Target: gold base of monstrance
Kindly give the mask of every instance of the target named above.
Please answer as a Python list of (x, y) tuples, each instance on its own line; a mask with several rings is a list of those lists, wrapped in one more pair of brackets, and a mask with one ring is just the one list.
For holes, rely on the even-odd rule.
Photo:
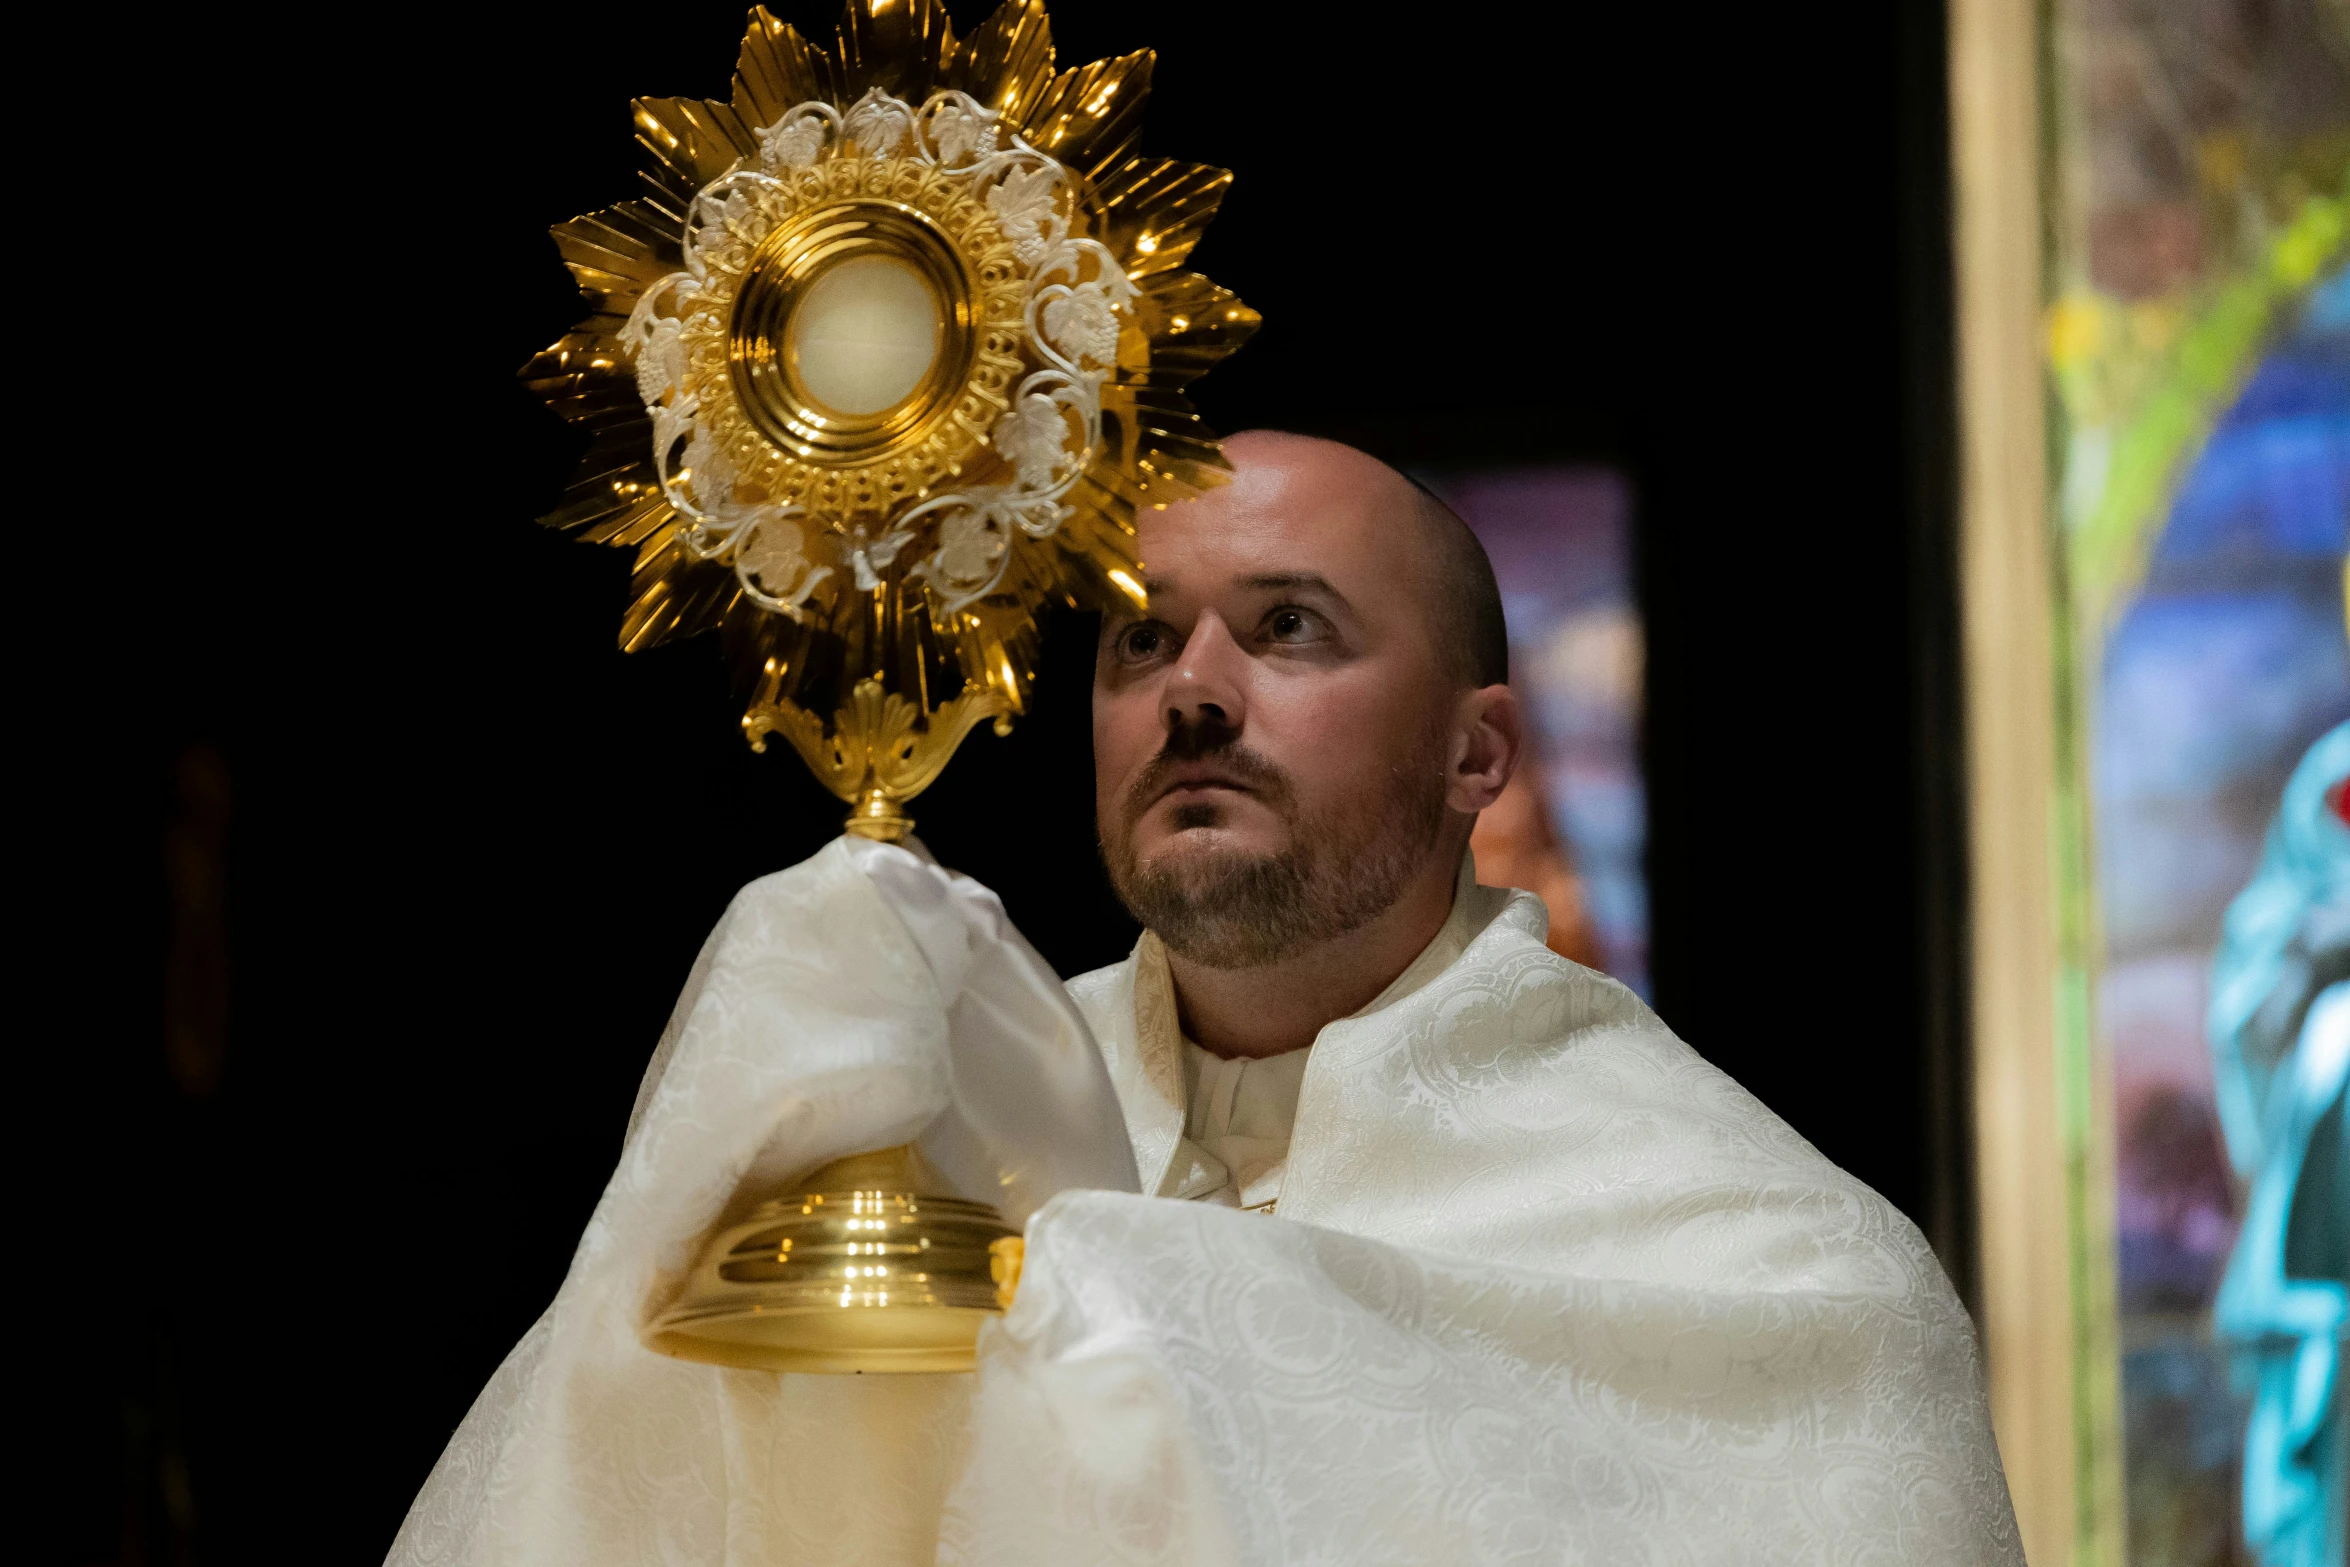
[[(1134, 152), (1154, 57), (1148, 50), (1056, 73), (1043, 0), (1010, 0), (961, 40), (937, 0), (850, 0), (834, 47), (818, 50), (762, 9), (752, 11), (729, 100), (641, 99), (633, 105), (647, 194), (553, 229), (593, 313), (522, 373), (592, 445), (551, 525), (635, 552), (635, 579), (619, 640), (630, 651), (715, 629), (726, 646), (753, 749), (779, 734), (851, 809), (847, 832), (892, 841), (911, 829), (904, 808), (981, 722), (1003, 734), (1027, 707), (1042, 607), (1144, 608), (1133, 518), (1222, 482), (1228, 464), (1182, 390), (1250, 336), (1259, 317), (1229, 292), (1182, 268), (1231, 180), (1225, 171)], [(957, 1198), (908, 1148), (827, 1165), (712, 1239), (680, 1295), (646, 1331), (656, 1349), (726, 1365), (826, 1371), (964, 1370), (980, 1320), (1009, 1301), (1020, 1241), (991, 1208)]]
[(805, 1193), (771, 1200), (712, 1238), (674, 1304), (654, 1321), (647, 1341), (672, 1356), (732, 1366), (803, 1372), (950, 1372), (971, 1370), (978, 1329), (987, 1317), (1008, 1308), (1017, 1286), (1023, 1242), (989, 1206), (942, 1195), (944, 1185), (911, 1145), (837, 1160), (805, 1178)]

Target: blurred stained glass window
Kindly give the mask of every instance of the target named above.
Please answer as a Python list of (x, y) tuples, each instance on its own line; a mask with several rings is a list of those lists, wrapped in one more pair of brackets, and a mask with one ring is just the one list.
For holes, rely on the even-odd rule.
[(2062, 1092), (2078, 1105), (2110, 1105), (2111, 1125), (2077, 1134), (2112, 1151), (2111, 1246), (2102, 1244), (2094, 1186), (2072, 1191), (2090, 1266), (2110, 1270), (2111, 1289), (2085, 1322), (2111, 1354), (2091, 1357), (2075, 1399), (2095, 1451), (2083, 1559), (2159, 1567), (2263, 1561), (2270, 1567), (2317, 1567), (2306, 1541), (2246, 1528), (2245, 1438), (2252, 1397), (2239, 1350), (2215, 1331), (2213, 1307), (2246, 1208), (2223, 1129), (2206, 1016), (2223, 916), (2261, 864), (2263, 839), (2297, 762), (2350, 711), (2342, 571), (2350, 536), (2350, 277), (2342, 270), (2350, 161), (2350, 12), (2337, 0), (2059, 0), (2054, 7), (2055, 112), (2047, 350), (2057, 395), (2069, 754), (2065, 877), (2069, 958), (2088, 1004), (2067, 1015)]
[(1611, 469), (1589, 466), (1531, 466), (1457, 471), (1427, 478), (1482, 540), (1496, 572), (1510, 634), (1512, 677), (1531, 725), (1527, 760), (1501, 800), (1481, 815), (1473, 842), (1482, 881), (1537, 891), (1551, 909), (1551, 947), (1649, 996), (1646, 795), (1639, 753), (1645, 643), (1631, 576), (1631, 493), (1626, 479)]

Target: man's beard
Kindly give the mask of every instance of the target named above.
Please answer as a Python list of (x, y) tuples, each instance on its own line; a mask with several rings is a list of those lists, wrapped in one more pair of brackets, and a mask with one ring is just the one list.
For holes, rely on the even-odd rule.
[[(1129, 911), (1175, 953), (1206, 968), (1242, 969), (1269, 965), (1356, 930), (1395, 904), (1439, 837), (1446, 817), (1442, 734), (1434, 734), (1374, 792), (1319, 812), (1302, 814), (1287, 774), (1222, 727), (1188, 726), (1174, 735), (1128, 791), (1114, 824), (1104, 823), (1103, 851), (1114, 889)], [(1211, 756), (1289, 826), (1289, 845), (1273, 853), (1171, 850), (1150, 866), (1138, 865), (1133, 845), (1135, 826), (1164, 790), (1167, 772), (1180, 763)], [(1204, 827), (1214, 822), (1222, 807), (1204, 804), (1179, 808), (1177, 826)]]

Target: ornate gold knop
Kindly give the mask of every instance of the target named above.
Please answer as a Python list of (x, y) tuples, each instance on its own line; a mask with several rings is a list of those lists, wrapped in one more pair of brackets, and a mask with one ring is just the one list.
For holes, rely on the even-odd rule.
[(1043, 0), (1009, 0), (970, 37), (957, 41), (938, 0), (850, 0), (834, 48), (817, 50), (763, 9), (752, 11), (729, 100), (643, 99), (634, 108), (648, 194), (552, 230), (594, 313), (522, 372), (593, 444), (552, 525), (637, 551), (634, 590), (619, 639), (630, 650), (717, 628), (737, 674), (752, 746), (779, 732), (853, 811), (848, 830), (893, 839), (910, 826), (903, 810), (983, 718), (1003, 733), (1026, 706), (1042, 605), (1140, 604), (1133, 517), (1222, 481), (1227, 464), (1181, 390), (1249, 337), (1259, 317), (1228, 292), (1182, 267), (1230, 183), (1225, 171), (1133, 152), (1154, 58), (1149, 50), (1056, 73)]
[(878, 679), (859, 681), (829, 734), (813, 714), (787, 703), (755, 706), (743, 721), (755, 751), (765, 751), (765, 733), (782, 732), (826, 786), (856, 805), (845, 830), (869, 838), (895, 842), (910, 830), (913, 822), (902, 810), (903, 802), (927, 787), (971, 728), (992, 715), (999, 736), (1010, 731), (1011, 708), (997, 691), (970, 688), (928, 716), (902, 697), (886, 692)]

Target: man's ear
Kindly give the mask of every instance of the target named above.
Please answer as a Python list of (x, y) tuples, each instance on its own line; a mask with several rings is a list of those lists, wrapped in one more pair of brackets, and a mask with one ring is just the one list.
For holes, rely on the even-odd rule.
[(1523, 715), (1514, 691), (1504, 683), (1464, 692), (1457, 704), (1446, 774), (1446, 804), (1455, 811), (1470, 815), (1485, 809), (1501, 794), (1517, 766), (1524, 743)]

